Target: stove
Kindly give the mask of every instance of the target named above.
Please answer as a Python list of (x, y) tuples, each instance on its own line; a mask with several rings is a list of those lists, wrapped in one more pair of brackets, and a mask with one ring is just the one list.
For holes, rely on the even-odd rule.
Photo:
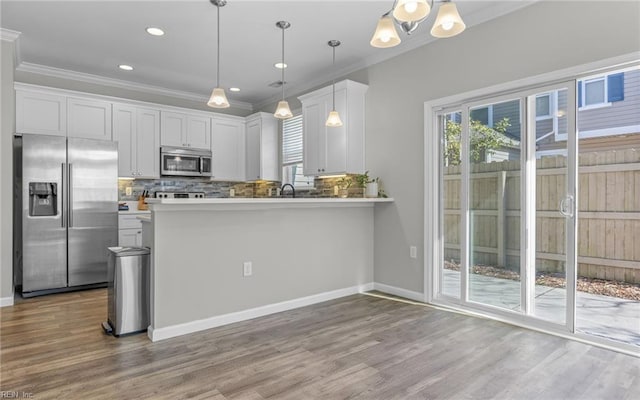
[(203, 192), (155, 192), (154, 196), (157, 198), (181, 198), (183, 199), (196, 198), (200, 199), (205, 197), (205, 193)]

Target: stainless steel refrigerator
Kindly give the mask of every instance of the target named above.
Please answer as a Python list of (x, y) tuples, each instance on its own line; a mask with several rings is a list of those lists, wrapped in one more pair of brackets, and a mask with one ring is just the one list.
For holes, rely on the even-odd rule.
[(113, 142), (75, 138), (25, 134), (14, 141), (15, 158), (14, 241), (14, 268), (15, 284), (25, 297), (102, 285), (107, 281), (108, 247), (117, 246), (118, 213), (117, 144)]

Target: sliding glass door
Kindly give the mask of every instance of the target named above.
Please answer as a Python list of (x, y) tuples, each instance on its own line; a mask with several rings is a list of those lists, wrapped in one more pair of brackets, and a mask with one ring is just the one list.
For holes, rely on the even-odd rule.
[[(575, 108), (567, 107), (575, 98), (575, 81), (461, 104), (438, 113), (438, 128), (442, 141), (440, 182), (442, 189), (440, 203), (440, 269), (437, 275), (439, 290), (436, 297), (474, 309), (520, 318), (524, 316), (545, 325), (559, 326), (564, 330), (573, 330), (575, 278), (575, 180), (575, 139), (569, 132), (575, 132)], [(553, 144), (554, 152), (539, 152), (542, 143)], [(560, 142), (555, 140), (560, 133), (570, 138)]]

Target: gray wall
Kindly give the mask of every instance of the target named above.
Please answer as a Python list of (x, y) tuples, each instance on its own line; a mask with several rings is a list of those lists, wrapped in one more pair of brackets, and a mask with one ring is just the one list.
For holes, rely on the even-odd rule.
[[(419, 251), (418, 260), (409, 259), (409, 246), (415, 244), (422, 250), (424, 211), (424, 177), (423, 168), (424, 102), (485, 87), (629, 53), (640, 50), (640, 2), (541, 2), (485, 24), (469, 29), (459, 36), (438, 41), (369, 68), (366, 119), (367, 132), (366, 164), (372, 175), (381, 177), (388, 192), (396, 201), (393, 207), (375, 208), (375, 263), (374, 278), (377, 282), (419, 292), (423, 292), (423, 251)], [(616, 29), (601, 29), (603, 20), (615, 24)]]
[[(154, 232), (151, 245), (154, 255), (152, 328), (157, 329), (327, 292), (371, 283), (373, 279), (373, 211), (371, 207), (310, 206), (290, 204), (285, 208), (249, 205), (233, 207), (221, 205), (201, 206), (198, 211), (179, 210), (174, 212), (171, 206), (165, 206), (166, 211), (153, 211)], [(253, 262), (253, 276), (242, 277), (242, 264), (247, 261)]]
[(15, 130), (15, 97), (13, 88), (14, 72), (14, 42), (0, 40), (0, 72), (1, 76), (0, 87), (0, 110), (1, 114), (0, 133), (0, 298), (9, 298), (13, 297), (12, 272), (12, 142), (12, 137)]

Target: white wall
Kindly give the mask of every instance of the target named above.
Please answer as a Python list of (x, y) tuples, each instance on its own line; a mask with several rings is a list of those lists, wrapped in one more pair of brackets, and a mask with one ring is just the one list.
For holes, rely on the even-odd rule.
[(0, 133), (0, 297), (3, 303), (11, 301), (13, 297), (12, 248), (12, 193), (12, 139), (15, 128), (15, 97), (13, 88), (14, 70), (14, 42), (6, 40), (0, 40), (0, 73), (1, 77), (0, 84), (0, 110), (1, 114)]
[[(375, 210), (375, 263), (374, 278), (376, 282), (419, 292), (423, 292), (423, 263), (424, 179), (423, 168), (424, 102), (506, 82), (625, 54), (640, 50), (640, 2), (598, 2), (541, 2), (490, 22), (469, 29), (457, 37), (441, 40), (368, 68), (368, 89), (366, 101), (366, 164), (372, 176), (380, 176), (387, 191), (397, 201), (391, 207), (379, 208)], [(409, 258), (409, 245), (418, 245), (418, 260)]]

